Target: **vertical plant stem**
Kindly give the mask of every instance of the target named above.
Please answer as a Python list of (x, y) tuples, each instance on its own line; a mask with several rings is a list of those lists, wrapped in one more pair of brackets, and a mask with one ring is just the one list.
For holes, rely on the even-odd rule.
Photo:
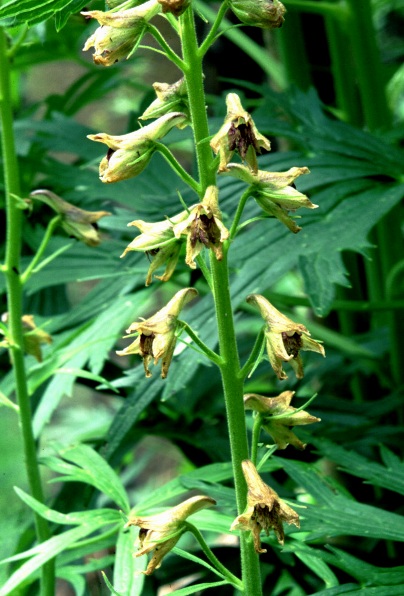
[[(226, 409), (238, 512), (242, 512), (246, 505), (246, 485), (242, 471), (241, 461), (248, 458), (248, 449), (246, 425), (243, 400), (243, 380), (240, 373), (240, 366), (229, 287), (229, 277), (227, 259), (229, 244), (225, 243), (223, 250), (223, 259), (219, 262), (212, 253), (210, 258), (213, 286), (213, 292), (218, 329), (220, 354), (222, 361), (220, 366)], [(213, 158), (209, 143), (205, 141), (209, 136), (203, 84), (202, 58), (197, 42), (193, 12), (189, 7), (181, 18), (183, 55), (191, 118), (193, 127), (197, 160), (202, 196), (209, 185), (215, 185), (216, 175), (211, 166)], [(245, 596), (262, 596), (259, 561), (251, 540), (242, 532), (240, 539), (242, 574)]]
[[(15, 197), (20, 195), (20, 188), (18, 166), (15, 148), (10, 87), (10, 74), (9, 61), (7, 55), (7, 40), (4, 29), (0, 27), (0, 114), (2, 129), (2, 149), (4, 165), (6, 212), (7, 220), (6, 245), (6, 255), (3, 269), (6, 279), (7, 289), (10, 353), (13, 366), (22, 435), (26, 471), (32, 496), (43, 503), (44, 498), (36, 451), (36, 446), (32, 426), (31, 411), (24, 360), (22, 318), (22, 287), (20, 271), (22, 212), (18, 205)], [(41, 585), (41, 596), (54, 596), (54, 567), (53, 562), (49, 562), (42, 568)], [(43, 542), (50, 537), (48, 522), (37, 514), (34, 513), (37, 538), (39, 542)]]

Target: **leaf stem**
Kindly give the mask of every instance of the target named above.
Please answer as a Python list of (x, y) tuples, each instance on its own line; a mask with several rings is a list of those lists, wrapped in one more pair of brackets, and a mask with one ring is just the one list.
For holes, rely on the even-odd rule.
[(156, 148), (158, 152), (165, 158), (168, 163), (172, 168), (185, 183), (189, 186), (199, 195), (200, 193), (200, 186), (193, 177), (189, 175), (177, 160), (170, 150), (163, 144), (156, 142)]
[(190, 326), (185, 321), (179, 320), (178, 324), (182, 326), (182, 328), (197, 345), (208, 358), (218, 366), (223, 362), (219, 355), (208, 347), (197, 335)]
[[(36, 446), (33, 433), (30, 400), (28, 391), (23, 349), (22, 306), (22, 282), (20, 274), (20, 261), (22, 238), (22, 212), (19, 208), (15, 197), (20, 195), (19, 172), (14, 140), (10, 72), (10, 64), (7, 55), (7, 39), (4, 29), (0, 27), (0, 60), (1, 64), (0, 75), (0, 116), (2, 128), (1, 136), (4, 165), (6, 212), (7, 220), (5, 264), (3, 270), (6, 278), (8, 307), (10, 346), (10, 355), (13, 366), (20, 423), (22, 434), (25, 464), (31, 495), (39, 501), (44, 502), (44, 497), (36, 451)], [(54, 563), (50, 561), (42, 567), (41, 584), (41, 596), (54, 596)], [(37, 539), (40, 543), (45, 542), (50, 536), (49, 523), (38, 514), (34, 514)]]
[(220, 562), (211, 550), (206, 542), (203, 537), (200, 531), (191, 523), (186, 521), (185, 524), (187, 528), (194, 536), (200, 545), (204, 553), (207, 558), (223, 577), (227, 579), (231, 584), (239, 590), (242, 591), (243, 587), (242, 582), (234, 575), (223, 565)]
[(239, 222), (241, 218), (245, 205), (248, 199), (251, 195), (251, 188), (249, 187), (242, 195), (239, 201), (236, 212), (230, 231), (230, 239), (233, 240), (237, 233), (238, 229)]
[(38, 249), (31, 262), (26, 269), (21, 275), (21, 283), (24, 285), (29, 279), (34, 271), (35, 268), (40, 261), (51, 238), (54, 231), (59, 224), (61, 220), (61, 215), (57, 215), (50, 221), (43, 237), (40, 245)]
[(265, 325), (261, 327), (259, 334), (258, 334), (253, 348), (250, 355), (240, 371), (240, 378), (244, 380), (250, 374), (250, 370), (252, 366), (261, 353), (264, 337)]
[(184, 64), (180, 57), (178, 56), (165, 40), (158, 29), (153, 25), (149, 23), (147, 29), (148, 31), (154, 38), (160, 46), (167, 57), (170, 60), (177, 66), (179, 70), (184, 70)]

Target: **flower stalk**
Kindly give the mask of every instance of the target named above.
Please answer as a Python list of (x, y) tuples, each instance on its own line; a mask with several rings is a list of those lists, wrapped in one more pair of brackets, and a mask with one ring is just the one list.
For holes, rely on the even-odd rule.
[[(0, 27), (0, 106), (1, 136), (4, 165), (4, 175), (7, 227), (5, 264), (1, 267), (6, 279), (8, 308), (8, 320), (10, 347), (10, 356), (13, 367), (23, 444), (25, 467), (32, 496), (40, 502), (45, 502), (37, 458), (35, 441), (33, 433), (30, 400), (24, 358), (24, 341), (22, 321), (22, 293), (23, 285), (20, 272), (20, 261), (22, 238), (22, 212), (16, 199), (20, 194), (19, 172), (14, 139), (10, 71), (10, 65), (7, 53), (7, 40), (4, 30)], [(41, 577), (41, 596), (54, 596), (54, 563), (51, 561), (43, 566)], [(39, 542), (45, 542), (50, 536), (48, 522), (38, 514), (34, 514), (35, 518), (36, 535)]]
[[(227, 260), (229, 241), (223, 242), (223, 256), (221, 260), (217, 260), (214, 254), (210, 251), (210, 266), (219, 340), (219, 351), (222, 361), (220, 368), (226, 408), (238, 513), (245, 509), (247, 487), (242, 471), (241, 462), (248, 457), (248, 447), (243, 398), (243, 382), (240, 375), (240, 364), (236, 339), (229, 285), (229, 274)], [(185, 66), (184, 71), (187, 87), (191, 120), (193, 128), (199, 177), (201, 186), (201, 199), (208, 187), (216, 185), (216, 173), (211, 167), (213, 158), (211, 149), (206, 140), (209, 136), (209, 129), (206, 115), (201, 53), (197, 43), (193, 11), (189, 9), (180, 17), (183, 54)], [(240, 539), (243, 589), (246, 596), (260, 596), (262, 592), (259, 561), (252, 544), (242, 532)]]

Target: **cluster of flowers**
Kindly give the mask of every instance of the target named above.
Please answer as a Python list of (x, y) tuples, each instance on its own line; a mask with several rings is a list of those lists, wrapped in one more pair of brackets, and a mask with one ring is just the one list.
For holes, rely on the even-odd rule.
[[(266, 172), (258, 169), (257, 154), (271, 149), (270, 141), (259, 132), (250, 114), (244, 109), (238, 96), (231, 92), (226, 98), (227, 112), (222, 128), (209, 140), (212, 150), (217, 156), (218, 174), (237, 178), (248, 184), (248, 192), (266, 214), (279, 220), (294, 234), (301, 229), (289, 214), (302, 207), (313, 209), (317, 207), (293, 185), (297, 177), (310, 172), (307, 167), (292, 167), (286, 172)], [(185, 262), (191, 268), (196, 268), (196, 259), (204, 248), (212, 250), (217, 260), (223, 259), (223, 243), (229, 240), (229, 232), (223, 223), (218, 200), (218, 187), (209, 185), (200, 201), (172, 217), (153, 223), (137, 220), (127, 224), (139, 229), (140, 233), (126, 248), (121, 257), (132, 251), (142, 251), (152, 257), (145, 284), (150, 285), (154, 276), (163, 281), (169, 280), (175, 270), (184, 240), (186, 244)], [(190, 124), (186, 84), (183, 78), (173, 84), (155, 83), (156, 98), (141, 116), (143, 120), (154, 119), (151, 123), (129, 134), (114, 136), (104, 133), (89, 135), (90, 140), (107, 144), (108, 150), (99, 167), (99, 175), (102, 182), (111, 183), (137, 176), (146, 168), (154, 153), (161, 148), (159, 141), (174, 127), (182, 128)], [(191, 0), (106, 0), (112, 10), (83, 12), (84, 16), (98, 20), (99, 26), (87, 41), (83, 50), (94, 48), (93, 60), (98, 64), (109, 66), (132, 55), (150, 27), (149, 21), (158, 14), (170, 13), (177, 18), (189, 7)], [(152, 376), (148, 366), (161, 360), (161, 377), (167, 376), (175, 348), (181, 309), (198, 294), (194, 288), (186, 288), (177, 292), (165, 307), (146, 320), (133, 322), (127, 330), (128, 335), (136, 334), (136, 339), (117, 354), (121, 355), (138, 354), (142, 357), (146, 376)], [(287, 318), (260, 295), (254, 294), (247, 297), (247, 302), (258, 309), (265, 322), (265, 337), (269, 361), (279, 380), (287, 378), (282, 363), (289, 361), (298, 379), (304, 377), (300, 350), (310, 350), (324, 355), (324, 346), (311, 338), (306, 327)], [(299, 516), (261, 479), (252, 461), (244, 460), (243, 469), (248, 488), (247, 508), (232, 524), (231, 529), (247, 530), (252, 533), (256, 552), (262, 553), (260, 532), (273, 530), (279, 543), (284, 543), (283, 522), (299, 527)], [(136, 557), (154, 551), (145, 573), (149, 574), (159, 567), (165, 554), (171, 550), (187, 527), (187, 518), (194, 513), (216, 503), (209, 496), (195, 496), (164, 513), (153, 516), (131, 518), (127, 525), (138, 526), (140, 547)], [(284, 449), (289, 443), (302, 450), (305, 446), (292, 431), (293, 426), (312, 423), (319, 420), (306, 412), (289, 406), (295, 392), (286, 391), (274, 398), (248, 393), (244, 398), (245, 409), (255, 411), (261, 416), (264, 428), (273, 438), (279, 449)], [(98, 219), (111, 214), (103, 211), (91, 213), (78, 209), (49, 191), (35, 191), (31, 196), (46, 203), (56, 211), (65, 230), (91, 246), (97, 245), (100, 240), (96, 226)], [(242, 23), (267, 28), (281, 27), (285, 8), (278, 0), (227, 0), (229, 7)], [(157, 276), (154, 272), (165, 266), (164, 274)], [(237, 153), (242, 163), (230, 162)]]

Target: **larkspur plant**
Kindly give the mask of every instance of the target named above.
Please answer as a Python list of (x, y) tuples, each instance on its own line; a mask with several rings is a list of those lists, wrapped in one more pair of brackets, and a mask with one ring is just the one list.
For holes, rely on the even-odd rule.
[[(6, 31), (0, 30), (3, 62), (0, 93), (7, 218), (7, 239), (4, 263), (8, 308), (1, 321), (2, 346), (8, 350), (13, 369), (0, 400), (17, 413), (21, 426), (30, 494), (16, 488), (19, 498), (34, 511), (37, 543), (5, 559), (5, 564), (27, 559), (0, 587), (0, 596), (31, 594), (38, 587), (41, 596), (55, 595), (55, 577), (69, 581), (77, 594), (87, 594), (82, 574), (113, 566), (113, 575), (104, 572), (105, 586), (117, 596), (156, 594), (160, 584), (185, 581), (174, 593), (180, 595), (228, 590), (223, 594), (270, 595), (291, 588), (289, 594), (304, 594), (302, 586), (292, 582), (288, 559), (291, 552), (325, 582), (325, 591), (317, 591), (318, 584), (302, 579), (320, 594), (347, 592), (328, 565), (350, 572), (359, 584), (391, 589), (380, 594), (398, 594), (404, 583), (402, 567), (394, 570), (383, 585), (376, 569), (333, 547), (323, 551), (313, 545), (320, 536), (342, 534), (336, 514), (349, 509), (346, 517), (354, 526), (358, 518), (376, 514), (370, 506), (358, 504), (332, 479), (329, 483), (312, 468), (304, 450), (310, 441), (326, 456), (346, 466), (349, 457), (309, 431), (322, 420), (305, 409), (325, 391), (317, 373), (326, 353), (322, 341), (311, 338), (308, 310), (286, 316), (269, 301), (266, 263), (257, 279), (247, 275), (248, 257), (240, 264), (232, 254), (249, 253), (248, 232), (258, 230), (262, 254), (250, 253), (250, 260), (269, 260), (268, 269), (280, 277), (285, 255), (300, 250), (300, 266), (310, 282), (310, 258), (316, 245), (322, 201), (316, 204), (304, 193), (311, 187), (309, 166), (316, 177), (315, 144), (284, 158), (281, 150), (272, 159), (268, 127), (260, 132), (260, 109), (253, 118), (239, 94), (228, 92), (214, 131), (209, 122), (202, 61), (222, 33), (240, 34), (240, 24), (275, 31), (288, 21), (288, 12), (279, 0), (224, 0), (213, 14), (198, 0), (109, 0), (105, 10), (82, 10), (85, 21), (98, 23), (83, 45), (98, 68), (113, 71), (116, 63), (134, 59), (144, 40), (152, 35), (160, 53), (182, 73), (174, 83), (154, 82), (155, 97), (138, 118), (148, 122), (121, 136), (111, 131), (87, 134), (88, 139), (108, 146), (98, 165), (99, 181), (94, 170), (96, 151), (83, 175), (84, 184), (59, 183), (49, 168), (46, 176), (32, 177), (27, 193), (20, 184), (11, 115), (11, 62), (29, 31), (26, 26), (8, 49)], [(111, 465), (126, 440), (142, 438), (148, 431), (134, 426), (160, 389), (165, 397), (162, 407), (173, 425), (160, 433), (168, 439), (179, 435), (180, 415), (169, 405), (187, 382), (197, 394), (190, 368), (200, 366), (219, 374), (224, 421), (214, 440), (230, 458), (198, 467), (184, 457), (183, 473), (154, 491), (128, 490)], [(23, 309), (26, 285), (77, 242), (81, 251), (113, 252), (124, 270), (124, 289), (109, 283), (120, 272), (109, 272), (97, 303), (98, 284), (93, 290), (96, 304), (103, 303), (106, 289), (112, 305), (100, 319), (87, 319), (78, 311), (62, 323), (43, 316), (38, 324)], [(58, 404), (48, 405), (59, 376), (89, 379), (114, 392), (132, 384), (137, 387), (114, 419), (108, 433), (87, 444), (57, 444), (38, 461), (37, 440)], [(104, 210), (91, 211), (74, 206), (71, 197), (97, 183), (95, 194), (110, 193), (120, 222), (128, 215), (123, 206), (136, 202), (136, 220), (124, 219), (130, 230), (130, 243), (114, 242), (114, 214)], [(168, 167), (171, 188), (164, 203), (159, 195), (154, 211), (131, 195), (138, 179), (146, 176), (158, 159)], [(370, 537), (404, 540), (402, 517), (378, 509), (381, 520)], [(47, 505), (38, 463), (56, 474), (53, 480), (66, 482), (52, 509)], [(21, 251), (22, 228), (38, 216), (50, 221), (41, 238), (33, 230), (28, 243), (37, 250), (29, 260)], [(255, 340), (247, 349), (237, 334), (236, 307), (248, 314)], [(126, 370), (126, 377), (108, 380), (99, 374), (106, 359)], [(393, 205), (403, 195), (397, 172), (398, 156), (392, 152), (389, 176), (398, 183), (391, 191)], [(175, 151), (179, 139), (192, 140), (193, 171)], [(259, 394), (262, 376), (255, 382), (258, 367), (275, 393), (287, 379), (293, 386), (271, 397)], [(85, 483), (87, 491), (63, 508), (70, 481)], [(216, 414), (212, 404), (212, 420), (194, 433), (197, 446), (209, 441)], [(0, 18), (22, 21), (13, 0), (0, 10)], [(206, 11), (211, 25), (202, 41), (198, 40), (196, 22)], [(192, 572), (175, 575), (177, 554), (193, 564)], [(69, 1), (54, 10), (60, 28), (67, 20)], [(85, 371), (87, 359), (79, 357), (83, 342), (97, 366)], [(32, 11), (30, 25), (50, 15), (41, 7)], [(228, 535), (232, 556), (221, 558), (224, 534)], [(391, 468), (402, 469), (391, 452), (381, 455)], [(309, 360), (310, 381), (304, 385), (306, 352), (315, 352)], [(314, 3), (332, 15), (339, 3)], [(180, 50), (173, 50), (167, 28), (178, 36)], [(293, 447), (304, 453), (298, 462), (287, 458)], [(304, 405), (290, 405), (303, 386)], [(307, 141), (307, 131), (294, 127), (291, 134)], [(294, 427), (311, 425), (300, 440)], [(337, 201), (349, 193), (341, 179)], [(351, 190), (371, 209), (359, 186)], [(108, 552), (105, 557), (88, 561), (93, 552)], [(328, 338), (315, 322), (313, 335)], [(365, 161), (365, 141), (361, 138), (360, 160)], [(72, 240), (54, 235), (60, 227)], [(98, 341), (104, 356), (90, 350)], [(381, 487), (392, 488), (387, 472)], [(274, 457), (275, 450), (287, 450), (286, 457)], [(153, 473), (152, 461), (146, 468), (148, 482)], [(332, 200), (320, 191), (326, 209)], [(370, 348), (363, 346), (361, 356), (369, 358)], [(338, 217), (338, 203), (327, 217)], [(203, 558), (189, 552), (196, 544)], [(19, 546), (28, 544), (33, 537), (26, 535)], [(36, 361), (28, 373), (27, 364), (32, 356)], [(20, 14), (33, 8), (27, 0)], [(38, 397), (45, 378), (50, 384)], [(15, 389), (17, 404), (7, 396)], [(177, 546), (181, 541), (188, 546), (188, 553)], [(352, 350), (349, 338), (340, 342)], [(275, 472), (287, 478), (279, 484)], [(232, 287), (233, 276), (242, 280)], [(262, 477), (273, 471), (268, 483)], [(184, 416), (192, 418), (190, 405)], [(47, 207), (56, 213), (50, 220)], [(36, 409), (32, 417), (31, 396)], [(271, 574), (279, 578), (275, 587)]]

